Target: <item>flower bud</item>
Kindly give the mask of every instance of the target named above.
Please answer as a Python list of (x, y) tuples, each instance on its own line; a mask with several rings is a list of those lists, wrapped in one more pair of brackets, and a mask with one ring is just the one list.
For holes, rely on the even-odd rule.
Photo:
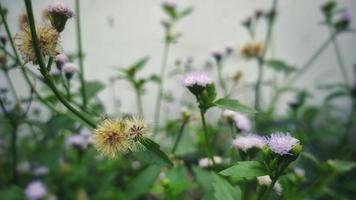
[(211, 54), (214, 58), (217, 63), (220, 63), (222, 59), (223, 55), (223, 53), (217, 50), (215, 50), (211, 52)]
[(63, 53), (59, 53), (61, 54), (56, 55), (55, 60), (56, 66), (59, 71), (61, 71), (63, 67), (63, 65), (69, 61), (67, 56)]
[(7, 35), (5, 33), (1, 32), (0, 35), (0, 40), (4, 47), (6, 46), (7, 42)]
[(62, 2), (57, 2), (53, 4), (47, 7), (49, 8), (47, 9), (52, 26), (59, 32), (61, 32), (64, 30), (67, 20), (73, 17), (74, 16), (74, 12), (66, 5)]
[(62, 69), (65, 74), (66, 77), (69, 81), (73, 76), (76, 71), (77, 73), (77, 69), (73, 63), (65, 63)]

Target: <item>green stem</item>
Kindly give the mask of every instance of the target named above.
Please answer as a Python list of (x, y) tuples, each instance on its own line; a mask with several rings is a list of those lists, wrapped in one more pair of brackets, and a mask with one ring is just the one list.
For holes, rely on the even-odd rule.
[(176, 139), (173, 147), (171, 153), (174, 154), (175, 154), (177, 148), (183, 134), (187, 120), (182, 119), (184, 120), (183, 121), (179, 129), (178, 135)]
[(21, 104), (21, 102), (16, 92), (15, 88), (11, 79), (9, 75), (9, 73), (7, 69), (5, 69), (4, 72), (5, 76), (10, 87), (10, 89), (12, 92), (15, 99), (18, 104)]
[(53, 82), (52, 78), (50, 76), (44, 63), (42, 58), (37, 36), (35, 24), (33, 15), (32, 6), (31, 0), (24, 0), (25, 2), (28, 18), (29, 25), (31, 33), (32, 41), (40, 69), (40, 71), (44, 78), (47, 84), (61, 103), (66, 107), (74, 114), (93, 128), (97, 127), (96, 126), (96, 123), (93, 122), (76, 109), (68, 102), (66, 100), (60, 93)]
[(260, 109), (260, 98), (261, 90), (261, 86), (263, 75), (263, 66), (262, 59), (258, 59), (258, 74), (255, 87), (255, 109), (259, 111)]
[(212, 152), (211, 151), (209, 143), (209, 138), (207, 126), (206, 127), (205, 113), (201, 108), (200, 110), (201, 120), (203, 128), (204, 136), (205, 145), (206, 153), (209, 159), (212, 161), (214, 167), (215, 163)]
[(82, 43), (81, 33), (80, 18), (80, 0), (76, 0), (75, 6), (76, 10), (76, 27), (77, 33), (76, 31), (77, 41), (77, 46), (78, 50), (77, 54), (78, 54), (79, 65), (80, 71), (79, 76), (81, 84), (81, 92), (83, 104), (83, 110), (86, 110), (87, 108), (86, 88), (84, 72), (83, 58)]
[[(338, 38), (334, 37), (331, 37), (331, 38), (334, 48), (337, 58), (340, 69), (343, 77), (346, 84), (347, 86), (349, 83), (349, 81), (346, 68), (343, 60), (339, 46), (336, 39)], [(334, 33), (330, 32), (331, 36), (333, 36), (333, 34)]]
[(167, 64), (167, 63), (169, 52), (170, 41), (166, 41), (164, 46), (162, 60), (160, 71), (160, 80), (158, 88), (158, 92), (157, 96), (156, 103), (154, 118), (154, 126), (155, 126), (154, 130), (154, 134), (156, 134), (157, 133), (159, 129), (160, 121), (161, 104), (163, 93), (163, 88), (165, 76), (165, 72)]
[(235, 138), (234, 124), (234, 122), (228, 122), (229, 124), (230, 131), (232, 139), (233, 141)]
[(336, 35), (336, 33), (335, 33), (331, 35), (330, 38), (323, 43), (311, 57), (311, 58), (307, 60), (307, 61), (295, 74), (285, 85), (290, 85), (296, 81), (307, 69), (311, 67), (311, 66), (314, 62), (328, 46), (332, 41), (333, 39)]
[(142, 96), (139, 89), (135, 89), (136, 94), (137, 106), (138, 113), (140, 117), (144, 117), (143, 110), (142, 100)]
[(217, 61), (217, 65), (218, 77), (220, 86), (222, 89), (223, 94), (224, 96), (228, 96), (228, 94), (225, 83), (222, 76), (222, 64), (220, 60), (218, 63)]

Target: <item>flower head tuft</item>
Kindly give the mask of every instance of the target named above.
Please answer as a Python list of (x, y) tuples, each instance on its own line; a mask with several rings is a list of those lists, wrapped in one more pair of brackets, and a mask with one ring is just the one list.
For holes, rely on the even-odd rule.
[(123, 119), (111, 120), (112, 119), (107, 119), (102, 122), (99, 128), (94, 130), (93, 142), (96, 149), (104, 155), (110, 158), (115, 158), (119, 154), (128, 152), (130, 148), (131, 143), (130, 136), (127, 131), (127, 125)]
[(281, 155), (289, 154), (289, 153), (293, 148), (299, 144), (299, 140), (293, 137), (288, 133), (277, 132), (272, 134), (271, 135), (271, 136), (265, 138), (266, 142), (266, 143), (271, 150), (275, 153)]
[(49, 5), (47, 10), (50, 15), (54, 14), (63, 15), (67, 17), (68, 18), (70, 18), (74, 17), (74, 13), (67, 5), (60, 1), (54, 3), (50, 5)]
[(31, 200), (38, 200), (43, 198), (47, 194), (47, 190), (44, 184), (40, 181), (34, 181), (30, 183), (29, 183), (25, 190), (25, 193), (28, 199)]
[[(57, 53), (57, 45), (59, 37), (59, 33), (53, 28), (49, 26), (42, 26), (37, 28), (37, 35), (42, 58), (43, 57), (50, 56), (54, 57)], [(15, 41), (19, 51), (20, 51), (23, 58), (25, 62), (31, 62), (35, 64), (38, 62), (36, 57), (35, 52), (33, 45), (31, 33), (29, 26), (24, 26), (20, 33), (19, 31), (15, 36)]]
[(77, 69), (73, 63), (70, 63), (68, 62), (64, 64), (62, 69), (65, 74), (65, 75), (67, 79), (71, 79), (72, 78), (74, 73), (77, 72)]
[(198, 72), (194, 72), (185, 76), (183, 80), (183, 85), (186, 87), (192, 87), (196, 86), (205, 87), (213, 82), (211, 78), (206, 75), (205, 73)]
[(240, 113), (236, 112), (234, 118), (234, 120), (236, 127), (242, 131), (250, 131), (251, 129), (251, 124), (250, 120), (247, 116)]
[(234, 139), (232, 143), (235, 148), (246, 152), (248, 150), (254, 148), (263, 148), (261, 147), (265, 146), (265, 141), (263, 137), (256, 134), (246, 134), (242, 135), (239, 135)]

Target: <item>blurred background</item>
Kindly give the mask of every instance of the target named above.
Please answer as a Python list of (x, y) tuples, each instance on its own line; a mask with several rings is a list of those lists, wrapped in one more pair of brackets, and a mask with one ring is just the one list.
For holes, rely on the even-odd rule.
[[(149, 55), (150, 59), (147, 65), (139, 75), (145, 76), (154, 73), (158, 73), (161, 61), (163, 45), (164, 31), (160, 23), (165, 17), (160, 7), (162, 1), (152, 0), (91, 0), (81, 2), (82, 32), (83, 40), (85, 75), (89, 80), (103, 80), (109, 87), (109, 78), (116, 74), (119, 67), (125, 67), (143, 57)], [(228, 78), (239, 69), (243, 72), (242, 85), (252, 83), (256, 80), (257, 72), (256, 62), (243, 60), (238, 53), (238, 49), (251, 39), (241, 22), (256, 9), (269, 10), (272, 0), (179, 0), (177, 2), (181, 8), (191, 6), (195, 9), (193, 13), (177, 24), (176, 30), (182, 34), (177, 44), (172, 46), (168, 60), (168, 71), (173, 70), (178, 59), (183, 62), (193, 57), (193, 67), (199, 70), (209, 62), (213, 61), (211, 50), (223, 50), (228, 45), (233, 46), (237, 52), (227, 60), (224, 69), (223, 76)], [(323, 17), (320, 11), (320, 5), (326, 1), (316, 0), (283, 0), (278, 3), (278, 14), (270, 53), (270, 57), (288, 61), (292, 65), (298, 67), (305, 63), (321, 44), (330, 36), (326, 27), (320, 25)], [(309, 100), (313, 103), (319, 103), (323, 97), (323, 92), (316, 88), (319, 84), (339, 82), (342, 78), (337, 62), (334, 50), (330, 45), (315, 62), (311, 68), (296, 82), (296, 86), (318, 92)], [(349, 79), (353, 79), (353, 66), (356, 62), (355, 50), (356, 46), (355, 34), (341, 34), (337, 39), (348, 71)], [(127, 83), (122, 81), (115, 85), (115, 94), (120, 102), (120, 110), (124, 112), (135, 112), (134, 94)], [(14, 33), (18, 28), (18, 16), (25, 10), (23, 1), (17, 0), (2, 0), (4, 7), (8, 8), (10, 25)], [(76, 52), (75, 27), (75, 21), (71, 20), (67, 23), (65, 31), (61, 35), (61, 45), (65, 53)], [(99, 95), (107, 107), (108, 113), (113, 113), (119, 106), (114, 104), (112, 88), (108, 87)], [(180, 97), (184, 91), (178, 77), (167, 79), (166, 91), (172, 93), (176, 97)], [(251, 88), (247, 92), (241, 88), (235, 91), (235, 97), (247, 104), (252, 105), (254, 96)], [(33, 4), (38, 23), (42, 16), (42, 10), (55, 1), (49, 0), (34, 0)], [(152, 84), (143, 98), (146, 105), (153, 105), (156, 97), (156, 85)], [(351, 14), (356, 13), (356, 2), (352, 0), (338, 0), (340, 7), (347, 7)], [(263, 41), (265, 30), (263, 22), (257, 31), (257, 41)], [(153, 115), (154, 106), (145, 107), (145, 115)], [(19, 89), (25, 86), (19, 75), (15, 85)], [(74, 9), (74, 2), (70, 0), (63, 1)], [(272, 75), (273, 71), (267, 70), (266, 80)], [(265, 89), (264, 97), (268, 98), (271, 94)], [(16, 76), (16, 71), (12, 69), (11, 76)], [(291, 97), (287, 96), (282, 101), (289, 101)], [(355, 20), (351, 21), (351, 27), (355, 27)], [(170, 111), (166, 103), (166, 114)], [(338, 104), (345, 104), (342, 98)], [(5, 78), (1, 77), (0, 83), (2, 84)], [(283, 102), (280, 110), (285, 110)], [(215, 73), (216, 69), (210, 72)]]

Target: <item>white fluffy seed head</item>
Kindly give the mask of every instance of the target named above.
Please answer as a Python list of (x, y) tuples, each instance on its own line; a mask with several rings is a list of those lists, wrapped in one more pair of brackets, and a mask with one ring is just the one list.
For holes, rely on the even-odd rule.
[(289, 153), (293, 148), (299, 144), (299, 140), (293, 137), (288, 133), (277, 132), (270, 135), (270, 136), (265, 138), (266, 142), (266, 143), (271, 150), (275, 153), (281, 155), (289, 154)]

